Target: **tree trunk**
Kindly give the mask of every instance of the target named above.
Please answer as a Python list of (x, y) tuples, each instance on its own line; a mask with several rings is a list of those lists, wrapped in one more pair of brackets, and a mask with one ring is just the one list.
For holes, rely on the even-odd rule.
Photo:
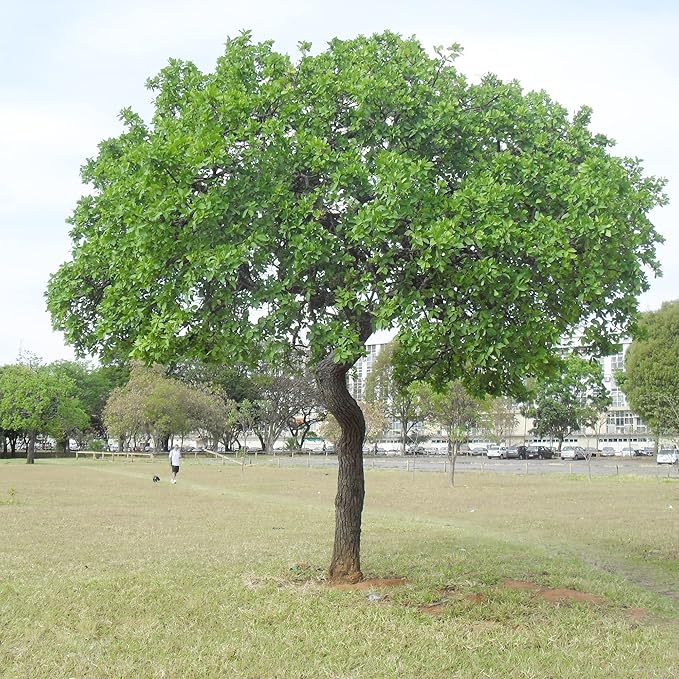
[(407, 426), (409, 421), (407, 417), (400, 417), (399, 420), (401, 428), (400, 437), (400, 443), (401, 455), (405, 457), (407, 450)]
[(321, 402), (335, 418), (340, 426), (341, 432), (336, 447), (338, 462), (338, 479), (337, 483), (334, 548), (329, 571), (330, 578), (346, 580), (354, 582), (363, 578), (360, 568), (360, 552), (361, 518), (365, 492), (362, 448), (365, 436), (365, 421), (361, 409), (349, 393), (346, 384), (346, 375), (352, 364), (336, 364), (331, 355), (320, 362), (316, 368), (315, 375)]
[(458, 441), (451, 445), (452, 442), (449, 437), (448, 442), (448, 452), (451, 464), (449, 482), (450, 486), (454, 488), (455, 478), (455, 467), (456, 459), (458, 452)]
[(32, 431), (29, 435), (28, 445), (27, 450), (27, 464), (34, 464), (35, 454), (35, 445), (37, 437), (37, 432)]

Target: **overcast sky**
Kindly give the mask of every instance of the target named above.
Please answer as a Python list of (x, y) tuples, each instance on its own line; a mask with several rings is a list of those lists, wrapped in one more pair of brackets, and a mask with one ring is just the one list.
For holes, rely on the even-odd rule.
[(572, 111), (584, 104), (594, 107), (593, 129), (618, 140), (616, 153), (643, 158), (647, 173), (667, 177), (671, 205), (653, 213), (654, 222), (667, 241), (658, 251), (664, 274), (640, 300), (642, 310), (656, 308), (664, 301), (679, 297), (679, 239), (675, 226), (679, 219), (679, 132), (676, 125), (679, 106), (679, 4), (674, 0), (578, 0), (562, 1), (441, 0), (346, 1), (335, 3), (307, 0), (231, 2), (227, 0), (27, 0), (23, 2), (0, 0), (0, 55), (2, 66), (0, 94), (0, 364), (14, 362), (21, 348), (49, 360), (73, 357), (58, 333), (53, 333), (43, 297), (48, 278), (69, 255), (67, 218), (82, 192), (78, 169), (101, 140), (121, 132), (117, 112), (127, 105), (147, 116), (151, 99), (143, 84), (172, 57), (192, 60), (204, 70), (211, 70), (227, 37), (252, 28), (255, 39), (274, 39), (277, 49), (295, 54), (298, 41), (310, 40), (319, 51), (332, 36), (347, 37), (389, 30), (417, 37), (427, 47), (460, 43), (465, 51), (457, 67), (472, 79), (490, 71), (505, 79), (518, 79), (525, 89), (544, 89)]

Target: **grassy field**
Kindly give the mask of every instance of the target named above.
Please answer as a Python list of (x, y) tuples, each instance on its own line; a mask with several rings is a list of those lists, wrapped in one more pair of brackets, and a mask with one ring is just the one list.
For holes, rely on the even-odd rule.
[[(363, 570), (367, 578), (406, 578), (397, 587), (374, 581), (354, 590), (331, 587), (323, 579), (333, 543), (335, 474), (321, 469), (281, 469), (263, 464), (244, 467), (184, 463), (177, 486), (169, 485), (167, 469), (160, 463), (42, 461), (33, 466), (0, 460), (0, 676), (4, 678), (201, 677), (528, 677), (532, 678), (679, 677), (679, 482), (654, 479), (515, 476), (465, 473), (451, 490), (443, 474), (368, 471), (363, 538)], [(150, 480), (155, 472), (163, 478), (159, 485)]]

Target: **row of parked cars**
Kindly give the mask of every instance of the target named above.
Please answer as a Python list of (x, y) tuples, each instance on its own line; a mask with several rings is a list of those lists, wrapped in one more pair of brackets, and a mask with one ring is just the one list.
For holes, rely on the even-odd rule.
[(550, 459), (555, 457), (555, 452), (549, 447), (542, 445), (522, 445), (513, 447), (488, 446), (486, 453), (487, 458), (510, 459)]
[[(592, 449), (586, 449), (580, 446), (564, 446), (559, 453), (544, 445), (522, 445), (514, 447), (489, 446), (485, 453), (488, 458), (509, 459), (549, 459), (559, 456), (561, 460), (585, 460), (589, 457), (604, 456), (619, 456), (628, 457), (653, 456), (653, 450), (646, 448), (633, 449), (631, 448), (618, 451), (612, 448), (604, 448), (598, 452)], [(656, 459), (658, 464), (679, 464), (679, 451), (672, 449), (660, 449)]]

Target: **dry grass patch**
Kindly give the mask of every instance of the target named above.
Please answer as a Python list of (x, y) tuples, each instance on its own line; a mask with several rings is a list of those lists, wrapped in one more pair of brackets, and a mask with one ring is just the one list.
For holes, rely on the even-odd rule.
[[(465, 474), (459, 488), (449, 489), (444, 475), (370, 471), (368, 475), (363, 538), (363, 569), (378, 580), (347, 591), (327, 586), (325, 572), (333, 544), (335, 475), (321, 470), (184, 464), (177, 486), (151, 483), (153, 473), (166, 476), (162, 462), (40, 462), (34, 466), (0, 462), (0, 498), (15, 488), (12, 503), (0, 504), (0, 677), (12, 679), (30, 677), (444, 677), (678, 677), (676, 634), (679, 604), (672, 596), (677, 520), (664, 509), (678, 502), (679, 485), (647, 480), (592, 482)], [(572, 589), (604, 598), (605, 606), (575, 601), (558, 607), (535, 594), (503, 586), (503, 577), (530, 582), (543, 589)], [(395, 573), (405, 579), (384, 588)], [(655, 558), (642, 561), (649, 548)]]

